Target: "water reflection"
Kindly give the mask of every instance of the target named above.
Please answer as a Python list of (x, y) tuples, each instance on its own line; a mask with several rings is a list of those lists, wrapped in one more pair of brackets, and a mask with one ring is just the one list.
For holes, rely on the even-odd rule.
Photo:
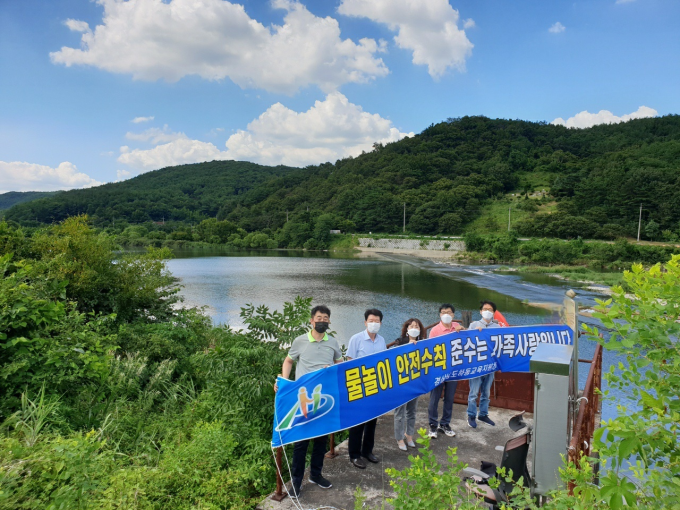
[(312, 296), (315, 304), (324, 303), (332, 309), (332, 327), (343, 344), (355, 333), (363, 329), (363, 310), (376, 306), (386, 314), (381, 332), (389, 341), (397, 337), (402, 322), (410, 316), (419, 317), (426, 325), (438, 320), (438, 306), (445, 302), (452, 303), (457, 310), (477, 310), (481, 299), (493, 299), (512, 324), (527, 324), (545, 322), (548, 315), (545, 311), (526, 305), (519, 299), (463, 281), (454, 280), (404, 262), (379, 259), (308, 255), (302, 258), (288, 252), (268, 252), (250, 256), (240, 253), (221, 256), (187, 257), (184, 253), (168, 263), (169, 269), (182, 281), (185, 304), (191, 306), (204, 306), (216, 324), (228, 323), (234, 327), (242, 327), (239, 310), (248, 303), (261, 304), (280, 309), (284, 302), (293, 300), (297, 296)]
[[(358, 258), (352, 255), (281, 251), (265, 252), (224, 252), (216, 256), (214, 252), (196, 251), (181, 251), (168, 264), (169, 270), (182, 281), (185, 305), (204, 307), (217, 325), (227, 323), (236, 328), (244, 326), (239, 316), (240, 308), (247, 304), (266, 305), (273, 309), (281, 309), (284, 302), (291, 301), (297, 296), (313, 297), (315, 304), (327, 304), (332, 310), (332, 327), (340, 343), (346, 343), (352, 335), (363, 330), (363, 310), (373, 307), (381, 309), (386, 315), (381, 333), (389, 342), (397, 337), (402, 322), (413, 315), (428, 325), (438, 320), (438, 306), (445, 301), (454, 304), (458, 318), (461, 310), (472, 310), (476, 318), (480, 299), (494, 300), (512, 325), (523, 325), (551, 322), (551, 313), (531, 306), (526, 302), (562, 302), (565, 290), (574, 285), (542, 275), (530, 280), (519, 274), (498, 274), (483, 266), (452, 266), (408, 257), (390, 256), (390, 260), (374, 257)], [(617, 394), (614, 398), (603, 403), (603, 418), (616, 415), (615, 404), (625, 400), (625, 395)], [(595, 344), (582, 337), (579, 345), (581, 359), (592, 359)], [(614, 352), (604, 350), (603, 370), (621, 361)], [(591, 304), (596, 294), (579, 288), (579, 303)], [(579, 372), (580, 386), (584, 385), (590, 365), (581, 363)], [(596, 324), (600, 321), (584, 319)]]

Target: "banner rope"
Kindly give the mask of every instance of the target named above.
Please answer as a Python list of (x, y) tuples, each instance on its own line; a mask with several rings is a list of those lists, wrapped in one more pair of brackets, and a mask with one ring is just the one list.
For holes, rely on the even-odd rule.
[[(276, 461), (275, 449), (272, 445), (271, 449), (278, 475), (280, 477), (285, 490), (297, 510), (341, 510), (331, 506), (324, 506), (313, 508), (304, 508), (299, 501), (298, 497), (291, 494), (287, 486), (283, 481), (283, 477)], [(292, 470), (286, 452), (285, 445), (281, 446), (289, 475), (292, 484)], [(278, 432), (281, 442), (283, 441), (279, 430)], [(275, 411), (275, 420), (277, 424), (278, 420), (276, 417), (276, 409)]]

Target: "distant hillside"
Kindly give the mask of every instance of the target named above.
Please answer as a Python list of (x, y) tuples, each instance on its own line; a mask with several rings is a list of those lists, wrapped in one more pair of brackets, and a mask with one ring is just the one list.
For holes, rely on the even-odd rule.
[(33, 200), (50, 196), (60, 192), (59, 191), (51, 192), (39, 192), (31, 191), (29, 192), (7, 192), (0, 195), (0, 210), (5, 210), (10, 208), (15, 205)]
[(300, 169), (280, 167), (272, 168), (241, 162), (215, 162), (169, 168), (146, 174), (125, 182), (70, 192), (16, 206), (6, 213), (8, 218), (25, 223), (37, 219), (45, 223), (86, 212), (101, 226), (122, 219), (132, 223), (167, 220), (193, 222), (212, 217), (233, 222), (248, 231), (278, 232), (288, 219), (313, 230), (318, 217), (326, 212), (324, 227), (333, 224), (363, 232), (401, 232), (405, 202), (408, 231), (423, 234), (456, 234), (468, 230), (498, 232), (506, 230), (509, 209), (512, 216), (512, 228), (521, 234), (538, 236), (615, 238), (636, 235), (640, 204), (643, 204), (644, 236), (649, 239), (680, 235), (680, 116), (675, 115), (580, 130), (523, 121), (467, 117), (434, 124), (418, 135), (387, 145), (357, 157)]
[(247, 162), (223, 161), (215, 161), (205, 163), (172, 167), (146, 173), (126, 181), (107, 184), (98, 187), (68, 191), (56, 196), (20, 205), (8, 211), (7, 218), (27, 225), (37, 218), (39, 222), (50, 223), (81, 214), (88, 214), (99, 224), (105, 225), (115, 221), (123, 220), (133, 223), (142, 223), (146, 221), (195, 221), (209, 217), (214, 217), (225, 202), (236, 199), (267, 179), (282, 175), (297, 169), (282, 166), (270, 167)]

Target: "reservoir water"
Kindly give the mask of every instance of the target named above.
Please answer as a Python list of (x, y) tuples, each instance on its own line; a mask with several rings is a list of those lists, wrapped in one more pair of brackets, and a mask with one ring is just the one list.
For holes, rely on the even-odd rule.
[[(240, 308), (248, 304), (263, 305), (280, 310), (284, 302), (294, 300), (296, 296), (313, 297), (313, 304), (326, 304), (331, 310), (331, 327), (339, 341), (345, 345), (351, 336), (364, 328), (363, 313), (367, 308), (377, 308), (385, 313), (381, 333), (389, 343), (398, 336), (402, 323), (410, 317), (419, 318), (426, 326), (438, 321), (438, 306), (443, 303), (452, 303), (459, 319), (461, 310), (473, 310), (473, 318), (477, 320), (480, 299), (493, 300), (512, 326), (554, 322), (550, 312), (527, 304), (533, 302), (562, 302), (566, 289), (573, 288), (578, 292), (578, 303), (592, 305), (598, 295), (589, 290), (545, 275), (523, 276), (516, 274), (498, 274), (483, 266), (453, 266), (410, 257), (391, 255), (387, 258), (283, 251), (261, 252), (226, 252), (219, 255), (178, 251), (175, 258), (168, 262), (169, 270), (180, 279), (185, 306), (203, 307), (216, 324), (228, 324), (234, 328), (241, 328)], [(579, 358), (592, 359), (595, 344), (581, 338)], [(610, 352), (605, 351), (603, 370), (617, 360)], [(583, 387), (589, 366), (581, 363), (579, 378)], [(612, 404), (604, 403), (603, 416), (613, 416), (615, 409)]]

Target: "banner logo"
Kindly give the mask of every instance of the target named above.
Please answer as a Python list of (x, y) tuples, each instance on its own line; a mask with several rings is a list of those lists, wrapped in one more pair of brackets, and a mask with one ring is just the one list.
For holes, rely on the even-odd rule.
[(277, 432), (288, 430), (294, 427), (304, 425), (325, 415), (333, 409), (335, 402), (334, 398), (330, 395), (321, 393), (322, 385), (320, 384), (314, 388), (311, 398), (307, 395), (307, 390), (304, 386), (299, 388), (298, 397), (297, 401), (276, 428)]

